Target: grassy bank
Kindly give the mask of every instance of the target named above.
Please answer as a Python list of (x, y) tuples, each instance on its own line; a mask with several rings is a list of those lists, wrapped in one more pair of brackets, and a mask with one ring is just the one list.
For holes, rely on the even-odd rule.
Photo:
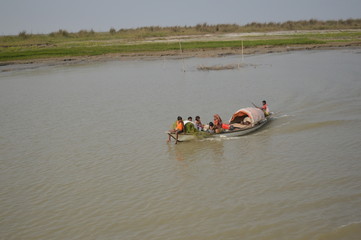
[[(95, 56), (113, 53), (145, 53), (175, 51), (179, 50), (180, 46), (178, 41), (181, 41), (183, 51), (234, 48), (240, 48), (242, 39), (244, 48), (248, 48), (260, 46), (286, 46), (316, 44), (320, 45), (332, 42), (351, 42), (360, 41), (361, 37), (361, 20), (357, 20), (345, 21), (332, 21), (322, 22), (314, 20), (294, 22), (258, 24), (252, 23), (244, 26), (232, 25), (212, 25), (202, 24), (191, 27), (147, 27), (135, 29), (121, 29), (117, 31), (111, 28), (109, 32), (98, 33), (91, 31), (82, 30), (77, 33), (70, 33), (64, 30), (48, 34), (29, 34), (24, 31), (15, 36), (0, 36), (0, 62), (6, 62), (20, 60), (24, 60), (87, 56)], [(341, 29), (344, 27), (360, 30), (346, 30), (340, 31), (308, 33), (277, 34), (276, 35), (264, 33), (266, 31), (294, 30), (317, 29), (331, 29)], [(227, 33), (242, 33), (251, 31), (257, 32), (260, 34), (244, 34), (236, 39), (224, 37)]]
[[(101, 45), (93, 44), (89, 45), (85, 44), (81, 45), (77, 44), (65, 46), (39, 47), (38, 46), (32, 47), (19, 47), (9, 48), (0, 52), (0, 61), (22, 60), (27, 59), (52, 58), (57, 57), (95, 56), (113, 53), (128, 53), (151, 52), (158, 52), (178, 50), (180, 49), (179, 43), (147, 43), (137, 44)], [(259, 40), (246, 40), (242, 43), (245, 48), (263, 45), (271, 45), (276, 46), (302, 44), (322, 44), (326, 41), (314, 40), (307, 38), (292, 38), (290, 39), (281, 39)], [(197, 41), (193, 42), (182, 42), (182, 51), (200, 49), (229, 48), (240, 48), (240, 41)]]

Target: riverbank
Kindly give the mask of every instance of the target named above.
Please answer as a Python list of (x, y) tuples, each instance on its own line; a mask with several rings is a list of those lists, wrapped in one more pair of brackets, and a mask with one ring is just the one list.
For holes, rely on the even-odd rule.
[[(72, 54), (62, 56), (52, 55), (45, 55), (46, 51), (54, 51), (57, 47), (29, 47), (20, 49), (25, 53), (28, 51), (30, 55), (23, 59), (19, 58), (15, 51), (8, 51), (8, 60), (4, 60), (0, 61), (0, 71), (2, 72), (47, 66), (77, 64), (103, 61), (126, 60), (135, 60), (170, 59), (196, 57), (220, 57), (230, 55), (238, 55), (242, 54), (246, 55), (271, 53), (291, 51), (308, 50), (336, 49), (345, 48), (361, 48), (361, 30), (319, 30), (315, 31), (284, 31), (261, 33), (256, 33), (210, 34), (191, 36), (173, 36), (165, 38), (150, 38), (125, 44), (114, 41), (102, 41), (89, 46), (84, 43), (79, 47), (79, 43), (67, 43), (69, 48), (74, 50)], [(104, 52), (91, 52), (94, 51), (99, 51), (100, 48)], [(31, 51), (34, 51), (34, 55), (31, 55)], [(6, 52), (2, 51), (3, 57)], [(59, 51), (62, 49), (57, 46)]]

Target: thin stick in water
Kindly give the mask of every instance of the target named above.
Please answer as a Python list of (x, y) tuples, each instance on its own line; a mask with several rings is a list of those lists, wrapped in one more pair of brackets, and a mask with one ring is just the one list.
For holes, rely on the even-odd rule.
[(180, 51), (182, 58), (182, 65), (183, 69), (182, 67), (183, 72), (185, 72), (185, 68), (184, 59), (182, 53), (183, 53), (181, 43), (181, 41), (179, 41)]

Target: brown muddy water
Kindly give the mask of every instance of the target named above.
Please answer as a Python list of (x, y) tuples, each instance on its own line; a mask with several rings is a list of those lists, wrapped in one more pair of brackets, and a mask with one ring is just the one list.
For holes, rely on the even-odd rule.
[[(118, 61), (69, 66), (42, 67), (20, 71), (0, 72), (0, 239), (60, 239), (152, 239), (156, 240), (201, 239), (317, 239), (361, 239), (361, 49), (348, 50), (306, 51), (245, 57), (243, 62), (249, 65), (240, 69), (221, 71), (197, 71), (198, 65), (236, 64), (241, 60), (238, 56), (219, 58), (195, 58), (180, 60)], [(232, 113), (242, 107), (251, 106), (251, 102), (260, 103), (264, 98), (268, 101), (275, 117), (269, 125), (253, 134), (241, 137), (217, 140), (207, 140), (167, 145), (165, 132), (180, 114), (184, 117), (200, 115), (203, 122), (211, 121), (214, 113), (218, 113), (226, 121)]]

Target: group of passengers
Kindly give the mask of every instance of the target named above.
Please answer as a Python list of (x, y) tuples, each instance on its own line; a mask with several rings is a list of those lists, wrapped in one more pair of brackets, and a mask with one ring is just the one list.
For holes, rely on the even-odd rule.
[[(191, 121), (193, 120), (192, 117), (188, 117), (188, 120), (184, 121), (183, 120), (181, 116), (178, 116), (175, 124), (175, 128), (169, 131), (169, 133), (175, 133), (176, 135), (176, 141), (178, 138), (178, 134), (185, 132), (185, 124), (189, 123), (189, 122), (199, 131), (203, 131), (204, 126), (201, 121), (199, 116), (196, 116), (195, 121), (196, 122)], [(169, 143), (171, 139), (171, 135), (169, 135), (168, 141)], [(177, 144), (177, 141), (176, 142)]]
[[(233, 130), (233, 126), (228, 124), (223, 123), (221, 118), (218, 114), (214, 114), (214, 117), (213, 122), (209, 122), (209, 124), (207, 125), (202, 124), (201, 119), (200, 121), (200, 116), (196, 116), (194, 122), (192, 121), (193, 119), (191, 116), (186, 120), (184, 122), (181, 116), (178, 116), (175, 124), (175, 128), (169, 131), (169, 133), (175, 133), (176, 135), (176, 144), (178, 140), (178, 134), (185, 132), (185, 126), (188, 122), (189, 123), (193, 124), (194, 128), (199, 131), (204, 131), (210, 133), (220, 133), (224, 131), (225, 130)], [(265, 116), (269, 116), (269, 110), (268, 105), (264, 99), (262, 102), (262, 107), (256, 107), (260, 109), (264, 112)], [(171, 140), (171, 135), (169, 135), (168, 142), (172, 141)], [(249, 119), (249, 125), (250, 124), (250, 120), (248, 116), (247, 118)], [(248, 122), (246, 121), (245, 122), (246, 125)]]
[[(222, 132), (225, 127), (230, 125), (224, 124), (223, 124), (222, 120), (218, 114), (214, 114), (214, 121), (209, 123), (208, 125), (204, 125), (201, 121), (200, 116), (196, 116), (194, 122), (192, 121), (193, 119), (191, 116), (186, 120), (184, 122), (181, 116), (178, 116), (177, 120), (175, 124), (175, 128), (169, 131), (169, 133), (173, 133), (176, 134), (176, 141), (178, 138), (178, 134), (185, 132), (186, 132), (185, 125), (189, 123), (191, 123), (194, 128), (197, 131), (204, 131), (210, 133), (218, 133)], [(169, 143), (171, 139), (171, 135), (169, 135), (168, 141)], [(230, 128), (225, 128), (228, 129)]]

